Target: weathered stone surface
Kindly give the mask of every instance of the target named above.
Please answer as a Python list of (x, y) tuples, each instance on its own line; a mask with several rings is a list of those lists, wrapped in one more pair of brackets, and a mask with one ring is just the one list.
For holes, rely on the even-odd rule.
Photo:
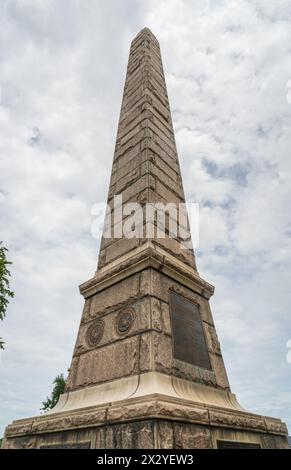
[(140, 293), (140, 272), (125, 279), (120, 283), (118, 283), (104, 290), (93, 296), (92, 300), (91, 313), (90, 317), (87, 316), (82, 319), (87, 322), (90, 319), (94, 319), (98, 315), (106, 313), (131, 302), (139, 297)]
[(186, 250), (181, 247), (181, 243), (175, 239), (166, 237), (164, 238), (159, 238), (153, 239), (153, 243), (163, 248), (172, 255), (183, 262), (191, 266), (193, 266), (195, 261), (193, 255), (190, 250), (186, 249)]
[(234, 442), (233, 446), (237, 448), (236, 443), (245, 445), (249, 445), (249, 444), (258, 446), (263, 447), (261, 436), (263, 436), (258, 432), (253, 432), (244, 428), (239, 429), (239, 428), (215, 427), (211, 428), (211, 433), (213, 445), (214, 448), (218, 448), (220, 442)]
[(218, 386), (228, 390), (230, 389), (228, 380), (223, 360), (222, 356), (221, 356), (211, 353), (210, 356), (211, 362), (216, 378), (217, 384)]
[(167, 303), (169, 302), (169, 291), (172, 290), (184, 296), (195, 303), (199, 305), (202, 320), (213, 326), (213, 320), (209, 304), (202, 296), (194, 292), (178, 283), (174, 281), (170, 278), (155, 270), (151, 270), (151, 285), (152, 287), (151, 294), (156, 297)]
[(111, 425), (106, 428), (106, 449), (150, 449), (154, 448), (154, 425), (153, 421), (145, 421), (143, 422), (134, 422), (129, 424)]
[(53, 433), (39, 434), (37, 438), (37, 447), (41, 449), (46, 448), (52, 449), (57, 448), (63, 449), (78, 448), (95, 448), (97, 441), (98, 437), (101, 433), (96, 429), (90, 427), (86, 429), (70, 430), (66, 431), (64, 429), (62, 433)]
[(156, 416), (178, 420), (189, 422), (194, 421), (192, 422), (208, 424), (209, 423), (208, 410), (202, 407), (200, 408), (196, 405), (191, 406), (183, 404), (173, 403), (167, 403), (162, 401), (158, 401), (157, 407)]
[[(172, 180), (178, 182), (179, 180), (179, 175), (177, 171), (178, 169), (176, 166), (176, 172), (170, 164), (170, 162), (165, 161), (159, 156), (151, 152), (148, 157), (149, 162), (153, 162), (152, 163), (153, 166), (160, 169), (164, 173)], [(152, 171), (156, 171), (155, 169)]]
[[(99, 348), (116, 341), (123, 339), (123, 336), (117, 330), (117, 320), (120, 314), (121, 314), (129, 309), (134, 313), (134, 320), (130, 329), (127, 333), (128, 334), (132, 335), (150, 330), (163, 331), (163, 325), (161, 317), (161, 307), (159, 299), (145, 297), (134, 301), (126, 303), (126, 306), (116, 307), (112, 310), (98, 316), (104, 323), (104, 331), (99, 343)], [(79, 355), (92, 349), (86, 340), (86, 336), (89, 328), (96, 320), (94, 319), (86, 323), (82, 322), (79, 331), (76, 345), (74, 355)], [(73, 363), (71, 367), (73, 374)]]
[(173, 426), (172, 422), (157, 420), (156, 424), (157, 446), (160, 449), (173, 449), (174, 447), (174, 435)]
[[(79, 356), (76, 356), (76, 346), (75, 349), (73, 357), (70, 368), (68, 370), (68, 376), (66, 384), (66, 390), (67, 392), (75, 388), (77, 372), (78, 370)], [(78, 345), (78, 340), (79, 336), (77, 339), (77, 343)]]
[(271, 435), (265, 434), (261, 436), (262, 446), (263, 448), (268, 449), (289, 449), (288, 443), (286, 437)]
[(173, 427), (174, 429), (174, 448), (179, 449), (208, 449), (212, 448), (211, 434), (210, 430), (204, 427), (188, 424), (175, 422)]
[(132, 403), (128, 402), (128, 403), (121, 407), (117, 406), (111, 407), (108, 409), (107, 420), (109, 423), (118, 422), (124, 422), (138, 418), (141, 419), (145, 418), (149, 416), (154, 417), (160, 415), (160, 408), (159, 404), (155, 401), (150, 400), (138, 403)]
[[(132, 160), (116, 172), (115, 172), (111, 181), (110, 195), (110, 199), (115, 195), (123, 193), (127, 188), (137, 182), (139, 187), (139, 181), (144, 175), (149, 174), (158, 180), (156, 192), (162, 196), (163, 200), (167, 200), (167, 196), (172, 197), (168, 201), (177, 202), (177, 195), (180, 197), (179, 201), (184, 199), (184, 195), (179, 183), (177, 173), (173, 172), (169, 166), (160, 159), (148, 158), (143, 164), (140, 154), (139, 157)], [(131, 193), (125, 193), (124, 197), (130, 199), (136, 194), (133, 190)], [(171, 188), (171, 192), (167, 192), (167, 188)], [(156, 164), (157, 161), (159, 165)]]
[[(163, 326), (161, 306), (161, 302), (157, 299), (153, 297), (150, 300), (151, 321), (151, 328), (159, 331), (163, 331)], [(148, 306), (145, 307), (148, 308)]]
[(129, 162), (133, 162), (134, 166), (136, 157), (140, 154), (141, 150), (141, 147), (140, 142), (137, 142), (135, 146), (129, 145), (126, 147), (124, 146), (123, 148), (119, 147), (117, 152), (115, 156), (115, 159), (113, 165), (113, 169), (119, 170), (117, 174), (116, 172), (114, 175), (113, 185), (119, 176), (119, 172), (120, 168), (123, 168), (125, 164), (129, 164)]
[(3, 448), (8, 449), (32, 449), (37, 447), (37, 441), (36, 437), (28, 435), (29, 436), (25, 436), (11, 439), (7, 439)]
[(217, 387), (217, 382), (216, 377), (214, 372), (209, 370), (194, 366), (185, 362), (177, 360), (178, 359), (173, 359), (173, 363), (172, 374), (177, 377), (192, 381), (206, 385)]
[(147, 372), (153, 368), (153, 355), (154, 355), (152, 343), (152, 333), (150, 332), (144, 334), (140, 336), (139, 341), (139, 372), (142, 373)]
[[(116, 239), (113, 244), (109, 247), (105, 249), (105, 256), (104, 263), (101, 262), (101, 263), (100, 267), (116, 259), (129, 252), (135, 248), (139, 246), (140, 243), (138, 238), (127, 239), (121, 238), (123, 239)], [(102, 255), (102, 250), (101, 253)]]
[(138, 337), (131, 337), (123, 339), (123, 340), (85, 353), (80, 356), (76, 377), (75, 384), (76, 387), (90, 385), (134, 374), (138, 372)]
[(159, 334), (153, 333), (153, 339), (154, 357), (155, 369), (160, 372), (168, 374), (171, 374), (172, 370), (173, 361), (172, 352), (171, 337), (163, 334)]
[(158, 141), (148, 137), (144, 139), (143, 139), (140, 145), (141, 151), (146, 150), (150, 151), (150, 154), (153, 154), (159, 158), (160, 158), (179, 174), (180, 174), (179, 164), (178, 163), (175, 158), (175, 152), (169, 149), (170, 148), (166, 148)]
[[(6, 435), (4, 448), (21, 448), (40, 447), (44, 445), (55, 446), (65, 446), (88, 442), (91, 448), (136, 448), (183, 448), (188, 449), (217, 447), (217, 442), (222, 440), (249, 443), (258, 443), (264, 448), (287, 448), (286, 434), (274, 435), (267, 433), (263, 417), (234, 412), (232, 414), (220, 411), (220, 416), (215, 425), (211, 422), (214, 414), (218, 415), (218, 410), (209, 409), (204, 406), (199, 407), (189, 403), (183, 403), (178, 400), (166, 401), (162, 399), (143, 401), (132, 401), (128, 400), (119, 405), (99, 407), (95, 409), (55, 415), (44, 415), (26, 422), (30, 425), (30, 431), (24, 436), (19, 436), (19, 425), (13, 423)], [(261, 433), (257, 432), (261, 426)]]
[(145, 269), (147, 270), (143, 270), (140, 274), (140, 293), (143, 295), (153, 295), (152, 292), (152, 282), (151, 284), (152, 278), (152, 270), (150, 269)]
[(130, 173), (135, 170), (139, 168), (142, 163), (142, 153), (138, 145), (130, 150), (132, 158), (124, 160), (123, 161), (121, 157), (113, 163), (113, 171), (111, 179), (110, 186), (116, 184), (119, 180), (124, 178)]
[(88, 427), (95, 425), (103, 424), (106, 418), (106, 408), (101, 408), (90, 412), (67, 414), (52, 416), (47, 419), (37, 419), (33, 421), (30, 432), (33, 434), (38, 433), (53, 431), (63, 430), (73, 428), (78, 428), (83, 426)]
[(171, 335), (171, 326), (170, 313), (169, 304), (165, 302), (162, 301), (160, 302), (161, 306), (161, 310), (162, 326), (162, 330), (167, 334)]
[(169, 171), (168, 166), (160, 161), (161, 165), (164, 168), (160, 169), (155, 163), (156, 162), (146, 162), (148, 163), (147, 167), (145, 164), (141, 169), (143, 172), (150, 173), (161, 182), (162, 182), (164, 186), (172, 188), (173, 191), (177, 194), (183, 199), (184, 197), (184, 193), (183, 195), (182, 188), (177, 183), (177, 174), (173, 172), (172, 171), (171, 176), (168, 176)]
[(207, 339), (209, 350), (211, 353), (219, 355), (221, 354), (220, 344), (214, 326), (207, 324), (205, 324), (204, 327), (205, 333), (207, 337)]
[(262, 417), (253, 415), (249, 415), (246, 413), (231, 413), (220, 411), (210, 411), (210, 424), (215, 425), (223, 424), (224, 426), (253, 429), (260, 430), (264, 429), (265, 425)]
[(114, 190), (114, 194), (119, 194), (124, 190), (134, 183), (146, 173), (144, 170), (143, 172), (141, 167), (138, 167), (133, 169), (122, 178), (119, 177), (115, 185)]
[[(109, 204), (115, 194), (122, 194), (123, 201), (139, 202), (145, 198), (145, 202), (184, 202), (184, 196), (172, 123), (170, 116), (169, 105), (159, 49), (155, 49), (154, 44), (150, 42), (136, 50), (133, 42), (130, 54), (121, 112), (117, 135), (114, 163), (109, 193)], [(104, 266), (133, 248), (134, 240), (120, 240), (106, 248), (104, 242), (101, 243), (101, 249), (99, 259), (99, 267)], [(195, 261), (192, 254), (188, 259), (188, 254), (179, 251), (178, 243), (173, 240), (169, 239), (161, 243), (165, 245), (167, 250), (179, 257), (194, 267)]]
[(286, 424), (281, 421), (281, 420), (273, 418), (270, 418), (266, 417), (265, 420), (267, 430), (272, 433), (279, 434), (287, 434), (288, 432), (288, 430)]
[(25, 420), (21, 421), (21, 419), (17, 424), (11, 425), (6, 428), (6, 436), (8, 437), (11, 435), (15, 436), (20, 435), (28, 434), (30, 432), (31, 428), (31, 421), (29, 420)]

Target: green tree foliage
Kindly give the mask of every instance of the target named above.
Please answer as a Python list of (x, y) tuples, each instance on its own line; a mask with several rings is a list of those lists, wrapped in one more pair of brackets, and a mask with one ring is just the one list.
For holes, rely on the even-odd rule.
[[(2, 244), (0, 241), (0, 320), (4, 320), (6, 313), (7, 307), (9, 303), (9, 299), (14, 297), (14, 293), (10, 289), (9, 282), (10, 272), (7, 267), (12, 263), (8, 261), (6, 255), (8, 251)], [(0, 340), (0, 349), (4, 349), (4, 343), (1, 337)]]
[(46, 401), (42, 402), (43, 407), (41, 409), (42, 411), (46, 412), (53, 408), (57, 403), (60, 395), (65, 392), (66, 379), (65, 379), (63, 374), (60, 374), (54, 379), (53, 384), (54, 386), (50, 397), (47, 397)]

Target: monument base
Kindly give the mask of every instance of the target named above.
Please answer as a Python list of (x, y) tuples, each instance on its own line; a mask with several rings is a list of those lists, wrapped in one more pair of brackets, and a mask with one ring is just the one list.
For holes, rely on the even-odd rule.
[[(152, 372), (145, 374), (95, 386), (61, 395), (58, 405), (50, 412), (37, 417), (14, 421), (6, 430), (3, 443), (3, 448), (17, 449), (22, 448), (78, 448), (109, 449), (170, 449), (231, 448), (288, 448), (286, 426), (281, 420), (257, 415), (243, 410), (232, 393), (214, 389), (203, 385), (157, 373)], [(157, 393), (149, 393), (150, 388)]]

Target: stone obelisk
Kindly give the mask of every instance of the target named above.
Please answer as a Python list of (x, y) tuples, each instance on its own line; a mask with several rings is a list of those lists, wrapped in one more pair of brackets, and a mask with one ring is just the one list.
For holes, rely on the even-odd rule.
[[(111, 236), (102, 237), (98, 267), (94, 277), (80, 286), (85, 303), (68, 378), (66, 391), (54, 409), (45, 415), (16, 421), (6, 428), (4, 443), (5, 448), (54, 448), (58, 447), (105, 448), (287, 448), (287, 428), (281, 420), (257, 415), (245, 410), (240, 406), (230, 388), (209, 304), (214, 288), (198, 274), (192, 247), (185, 249), (180, 235), (171, 233), (171, 215), (168, 214), (166, 237), (158, 237), (159, 222), (154, 223), (154, 233), (144, 233), (144, 220), (138, 236), (128, 237), (122, 232), (116, 236), (116, 225), (121, 222), (130, 225), (130, 213), (121, 214), (119, 222), (112, 216), (106, 227), (111, 229)], [(136, 36), (131, 45), (108, 197), (108, 206), (113, 208), (116, 195), (122, 196), (122, 204), (138, 203), (143, 213), (156, 204), (183, 204), (185, 200), (159, 44), (154, 35), (146, 27)], [(189, 225), (185, 216), (183, 225)]]

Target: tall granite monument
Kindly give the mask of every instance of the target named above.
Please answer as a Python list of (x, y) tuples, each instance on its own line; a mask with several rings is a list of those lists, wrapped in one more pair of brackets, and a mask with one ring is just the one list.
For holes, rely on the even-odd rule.
[[(129, 237), (122, 235), (102, 238), (97, 271), (94, 277), (79, 287), (85, 303), (65, 391), (55, 408), (45, 415), (14, 421), (5, 431), (4, 448), (176, 448), (287, 448), (287, 428), (281, 420), (257, 415), (243, 409), (231, 392), (209, 304), (214, 288), (200, 276), (197, 270), (193, 250), (184, 248), (178, 233), (174, 238), (169, 230), (171, 217), (168, 213), (168, 229), (164, 238), (153, 235)], [(121, 195), (124, 203), (138, 203), (143, 208), (160, 203), (184, 204), (185, 200), (159, 45), (153, 34), (145, 27), (132, 42), (130, 52), (114, 156), (108, 199), (109, 206), (113, 207), (116, 195)], [(130, 214), (121, 215), (121, 222), (127, 222)], [(111, 229), (115, 227), (117, 220), (110, 218)], [(155, 233), (159, 225), (155, 222)]]

